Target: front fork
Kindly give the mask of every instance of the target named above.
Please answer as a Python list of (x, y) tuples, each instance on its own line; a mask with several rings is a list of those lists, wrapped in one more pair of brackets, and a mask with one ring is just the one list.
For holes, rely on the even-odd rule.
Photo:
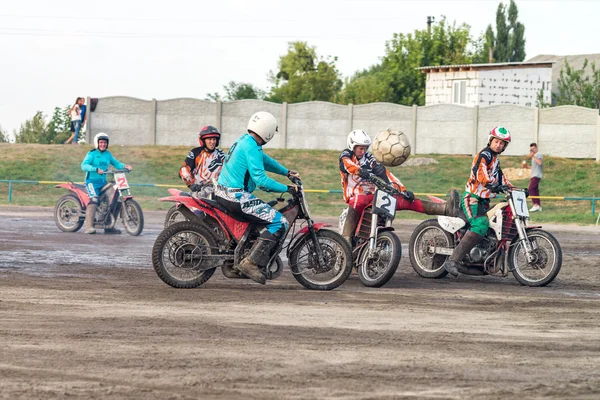
[[(515, 224), (518, 234), (519, 238), (519, 242), (523, 244), (528, 262), (530, 263), (535, 261), (536, 257), (533, 251), (533, 247), (528, 237), (524, 223), (524, 220), (517, 216), (513, 216)], [(514, 204), (512, 204), (513, 199), (510, 199), (512, 209), (514, 210)]]
[[(368, 258), (372, 258), (373, 254), (374, 254), (377, 241), (378, 231), (378, 223), (380, 216), (376, 214), (372, 214), (371, 228), (370, 230), (369, 241)], [(392, 219), (386, 217), (385, 227), (390, 227), (392, 224)]]

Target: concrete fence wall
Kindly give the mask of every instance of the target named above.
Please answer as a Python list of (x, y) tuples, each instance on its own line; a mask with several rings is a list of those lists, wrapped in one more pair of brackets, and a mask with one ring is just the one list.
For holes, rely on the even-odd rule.
[(222, 131), (222, 147), (229, 147), (245, 130), (249, 117), (257, 111), (270, 111), (279, 121), (279, 133), (265, 148), (318, 149), (340, 150), (345, 147), (347, 133), (354, 129), (363, 129), (373, 137), (380, 131), (390, 127), (404, 132), (409, 136), (414, 154), (474, 154), (486, 145), (490, 128), (499, 125), (507, 126), (513, 135), (513, 141), (505, 154), (520, 155), (529, 152), (529, 143), (538, 142), (540, 150), (545, 154), (562, 157), (600, 159), (600, 117), (597, 110), (573, 106), (567, 106), (543, 109), (512, 105), (497, 105), (486, 107), (470, 107), (443, 104), (421, 107), (410, 107), (387, 103), (377, 103), (362, 105), (342, 105), (324, 102), (311, 102), (291, 104), (279, 104), (256, 100), (245, 100), (229, 102), (212, 102), (188, 98), (164, 100), (143, 100), (126, 97), (99, 98), (96, 110), (88, 116), (88, 141), (98, 132), (110, 133), (112, 142), (127, 145), (197, 145), (197, 133), (203, 125), (214, 125)]

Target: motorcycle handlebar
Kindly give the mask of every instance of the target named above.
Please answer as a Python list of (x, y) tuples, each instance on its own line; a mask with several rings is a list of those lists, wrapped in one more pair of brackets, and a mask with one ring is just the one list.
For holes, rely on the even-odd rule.
[(104, 174), (108, 174), (123, 173), (127, 173), (131, 172), (131, 171), (127, 169), (124, 169), (120, 170), (110, 170), (104, 171)]
[(400, 191), (392, 185), (385, 182), (380, 178), (374, 174), (371, 173), (369, 176), (369, 180), (376, 185), (378, 189), (382, 190), (389, 194), (394, 195), (399, 195), (403, 192)]
[(293, 176), (290, 176), (289, 179), (291, 182), (298, 186), (302, 186), (302, 182), (301, 179), (298, 178)]

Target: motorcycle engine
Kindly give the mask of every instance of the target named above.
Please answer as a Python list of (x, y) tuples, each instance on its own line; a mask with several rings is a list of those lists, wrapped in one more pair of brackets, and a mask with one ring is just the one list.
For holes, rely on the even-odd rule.
[(471, 262), (475, 264), (479, 263), (483, 263), (488, 256), (495, 250), (496, 246), (496, 242), (495, 238), (491, 237), (486, 237), (478, 243), (470, 252), (468, 256)]

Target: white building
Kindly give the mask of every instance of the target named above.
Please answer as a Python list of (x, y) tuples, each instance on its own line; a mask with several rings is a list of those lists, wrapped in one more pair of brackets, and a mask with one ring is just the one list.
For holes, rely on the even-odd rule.
[(553, 62), (516, 62), (485, 64), (453, 65), (420, 67), (421, 72), (427, 74), (426, 83), (426, 105), (443, 104), (456, 104), (468, 106), (487, 106), (495, 104), (510, 104), (534, 107), (538, 106), (538, 95), (541, 91), (543, 95), (543, 102), (549, 104), (551, 100), (552, 82), (552, 68)]

